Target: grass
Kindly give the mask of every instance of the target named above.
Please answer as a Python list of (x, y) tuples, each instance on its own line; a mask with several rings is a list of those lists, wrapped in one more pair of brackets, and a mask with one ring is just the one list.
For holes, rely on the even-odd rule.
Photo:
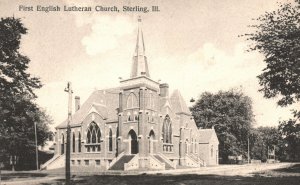
[[(152, 184), (157, 185), (194, 185), (198, 184), (203, 185), (211, 185), (209, 184), (218, 185), (278, 185), (276, 184), (298, 185), (300, 181), (300, 164), (295, 164), (295, 165), (285, 168), (280, 169), (263, 171), (258, 173), (254, 173), (252, 177), (250, 176), (245, 177), (243, 176), (231, 176), (209, 175), (165, 175), (161, 174), (153, 175), (148, 175), (144, 174), (140, 175), (72, 175), (72, 184), (85, 185), (93, 184), (124, 185), (148, 185)], [(40, 173), (17, 173), (3, 174), (5, 175), (3, 179), (25, 178), (26, 177), (30, 178), (49, 177), (57, 176), (58, 175), (52, 172), (44, 173)], [(39, 184), (47, 185), (54, 184), (64, 184), (63, 174), (60, 173), (61, 179), (57, 179), (46, 182), (40, 183)]]

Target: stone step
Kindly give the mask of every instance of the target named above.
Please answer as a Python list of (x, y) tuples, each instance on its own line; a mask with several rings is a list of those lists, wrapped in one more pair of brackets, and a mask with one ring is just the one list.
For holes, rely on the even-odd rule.
[(125, 155), (121, 157), (114, 165), (109, 168), (109, 170), (124, 170), (124, 164), (129, 162), (135, 155)]
[(166, 170), (171, 169), (175, 169), (167, 162), (159, 155), (154, 155), (154, 157), (160, 161), (160, 162), (165, 163), (165, 168)]

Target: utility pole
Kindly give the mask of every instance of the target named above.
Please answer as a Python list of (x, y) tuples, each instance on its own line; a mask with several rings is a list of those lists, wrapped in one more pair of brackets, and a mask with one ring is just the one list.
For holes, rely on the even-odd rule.
[(71, 82), (68, 82), (67, 86), (64, 91), (68, 93), (68, 113), (67, 130), (67, 136), (66, 153), (65, 167), (66, 185), (70, 185), (70, 179), (71, 175), (70, 168), (70, 134), (71, 130), (70, 126), (72, 110), (72, 93), (73, 93), (72, 89)]
[(37, 172), (39, 169), (38, 156), (38, 152), (37, 137), (37, 127), (36, 122), (34, 122), (35, 130), (35, 137), (36, 151), (36, 164)]
[(248, 138), (248, 164), (250, 164), (250, 151), (249, 148), (250, 150), (249, 141), (249, 136)]

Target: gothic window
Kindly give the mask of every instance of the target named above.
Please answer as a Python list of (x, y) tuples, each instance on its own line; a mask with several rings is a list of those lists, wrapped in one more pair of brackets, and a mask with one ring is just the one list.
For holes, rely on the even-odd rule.
[(128, 111), (127, 116), (127, 120), (128, 122), (133, 121), (130, 111), (129, 113)]
[(109, 132), (109, 151), (112, 151), (112, 147), (113, 143), (111, 142), (113, 142), (112, 137), (112, 129), (110, 129)]
[(138, 106), (138, 104), (136, 96), (132, 93), (130, 93), (129, 97), (128, 95), (127, 104), (127, 108), (139, 107)]
[(166, 116), (163, 122), (163, 127), (162, 131), (163, 137), (163, 144), (164, 142), (163, 150), (166, 151), (172, 151), (172, 145), (170, 145), (172, 142), (172, 123), (170, 119), (169, 115), (166, 115)]
[(134, 121), (138, 121), (138, 116), (137, 112), (134, 112)]
[(62, 137), (61, 142), (61, 155), (64, 154), (64, 142), (65, 144), (64, 138), (64, 134), (62, 134), (61, 139)]
[(80, 154), (81, 150), (81, 133), (79, 131), (78, 138), (78, 151)]
[(73, 132), (72, 145), (72, 152), (75, 153), (75, 145), (76, 147), (75, 142), (75, 133)]
[(189, 147), (188, 146), (188, 142), (189, 142), (187, 138), (185, 144), (186, 148), (185, 152), (187, 155)]
[(152, 115), (151, 120), (152, 124), (154, 121), (154, 115)]
[(101, 134), (99, 126), (94, 122), (92, 122), (89, 126), (87, 132), (87, 152), (99, 152), (101, 150), (100, 146), (101, 138)]

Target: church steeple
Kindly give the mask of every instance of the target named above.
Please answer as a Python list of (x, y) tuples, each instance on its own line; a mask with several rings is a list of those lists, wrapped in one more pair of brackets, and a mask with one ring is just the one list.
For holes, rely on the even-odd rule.
[(133, 57), (133, 64), (131, 74), (131, 78), (137, 77), (140, 76), (145, 76), (150, 77), (148, 67), (147, 61), (147, 57), (145, 55), (145, 48), (143, 35), (142, 28), (142, 21), (140, 16), (138, 19), (138, 29), (137, 40), (136, 44), (135, 53)]

